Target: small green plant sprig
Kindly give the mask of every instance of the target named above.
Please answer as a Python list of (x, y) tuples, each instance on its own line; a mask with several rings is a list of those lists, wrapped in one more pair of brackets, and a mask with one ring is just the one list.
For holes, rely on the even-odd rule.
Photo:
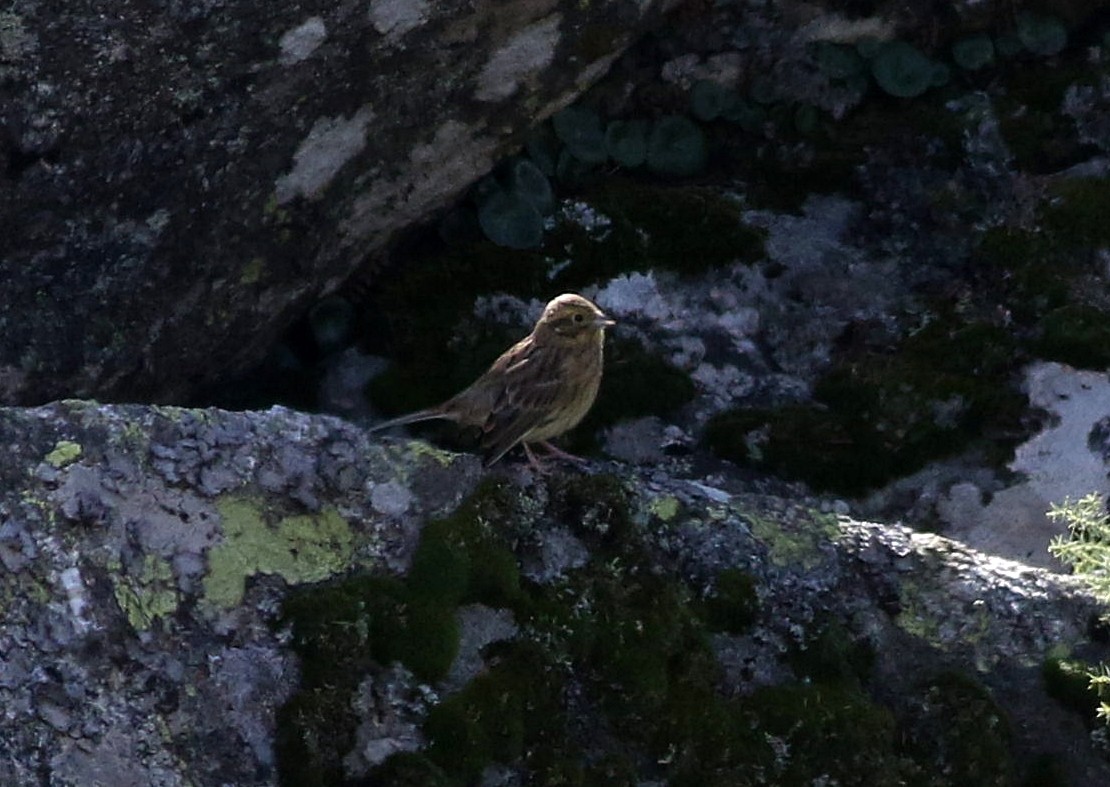
[[(1062, 520), (1068, 525), (1069, 535), (1055, 537), (1049, 547), (1049, 552), (1058, 559), (1070, 565), (1101, 603), (1110, 605), (1110, 518), (1101, 495), (1093, 492), (1073, 502), (1068, 498), (1061, 505), (1053, 504), (1047, 516), (1054, 521)], [(1098, 718), (1110, 725), (1110, 665), (1102, 664), (1088, 673), (1091, 688), (1099, 697)]]

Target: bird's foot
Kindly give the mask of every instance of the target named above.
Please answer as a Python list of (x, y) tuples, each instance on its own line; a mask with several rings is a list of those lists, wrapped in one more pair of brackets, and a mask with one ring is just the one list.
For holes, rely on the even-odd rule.
[(534, 453), (528, 443), (522, 443), (523, 447), (527, 457), (530, 467), (539, 475), (545, 475), (549, 472), (547, 467), (543, 463)]
[(583, 464), (587, 462), (587, 460), (576, 455), (564, 451), (548, 441), (541, 441), (539, 444), (543, 446), (549, 457), (571, 461), (576, 463)]

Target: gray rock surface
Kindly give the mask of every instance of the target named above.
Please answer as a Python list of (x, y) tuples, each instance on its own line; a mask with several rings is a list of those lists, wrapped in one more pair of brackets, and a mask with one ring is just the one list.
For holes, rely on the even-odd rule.
[[(421, 443), (376, 442), (342, 421), (283, 410), (247, 413), (66, 402), (41, 408), (0, 410), (0, 442), (7, 456), (0, 466), (0, 593), (5, 621), (0, 637), (0, 783), (16, 786), (51, 785), (267, 785), (277, 783), (274, 749), (275, 715), (297, 688), (300, 672), (285, 629), (273, 625), (287, 588), (358, 572), (404, 572), (424, 520), (451, 512), (481, 477), (477, 457), (444, 453)], [(592, 469), (614, 474), (631, 493), (634, 526), (654, 549), (661, 571), (676, 572), (692, 587), (701, 587), (723, 568), (741, 568), (754, 577), (762, 611), (757, 627), (742, 637), (718, 635), (714, 646), (727, 676), (726, 692), (742, 692), (783, 679), (782, 653), (802, 642), (807, 625), (830, 614), (875, 649), (880, 690), (894, 702), (922, 671), (953, 667), (977, 673), (1012, 717), (1018, 750), (1061, 752), (1074, 785), (1106, 784), (1110, 768), (1087, 748), (1081, 725), (1045, 696), (1038, 667), (1049, 651), (1079, 648), (1096, 655), (1085, 630), (1097, 608), (1072, 579), (980, 554), (945, 538), (818, 513), (814, 507), (669, 475), (665, 468), (639, 472), (616, 464)], [(439, 699), (433, 687), (420, 687), (403, 668), (384, 666), (364, 679), (349, 705), (363, 719), (345, 767), (357, 774), (389, 754), (421, 747), (420, 719)], [(499, 471), (532, 514), (517, 527), (536, 530), (521, 547), (520, 560), (546, 561), (544, 542), (568, 541), (567, 524), (544, 519), (548, 484), (507, 466)], [(482, 644), (514, 636), (517, 629), (507, 612), (464, 606), (459, 613), (463, 644), (452, 680), (463, 682), (480, 667)], [(542, 582), (583, 561), (559, 555), (551, 567), (531, 572)]]
[(314, 297), (340, 283), (369, 255), (381, 250), (395, 233), (441, 207), (486, 172), (520, 140), (519, 133), (562, 106), (599, 77), (639, 33), (656, 23), (671, 0), (582, 3), (542, 0), (512, 4), (383, 0), (361, 3), (310, 2), (278, 7), (242, 2), (54, 6), (34, 0), (17, 0), (0, 11), (0, 270), (6, 308), (0, 316), (0, 403), (36, 403), (68, 395), (179, 401), (194, 385), (257, 361), (276, 336)]

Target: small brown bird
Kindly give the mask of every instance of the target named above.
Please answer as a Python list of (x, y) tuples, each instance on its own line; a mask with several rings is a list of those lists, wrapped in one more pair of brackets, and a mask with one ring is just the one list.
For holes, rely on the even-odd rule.
[(604, 330), (616, 323), (593, 303), (579, 294), (561, 294), (549, 302), (531, 333), (500, 356), (485, 373), (466, 389), (440, 405), (421, 410), (376, 425), (368, 431), (374, 432), (405, 424), (434, 419), (447, 419), (465, 426), (478, 426), (482, 432), (481, 446), (485, 455), (485, 466), (490, 466), (517, 444), (522, 444), (532, 467), (543, 470), (531, 449), (532, 444), (540, 444), (553, 456), (576, 459), (547, 441), (575, 427), (590, 409), (597, 395), (602, 374)]

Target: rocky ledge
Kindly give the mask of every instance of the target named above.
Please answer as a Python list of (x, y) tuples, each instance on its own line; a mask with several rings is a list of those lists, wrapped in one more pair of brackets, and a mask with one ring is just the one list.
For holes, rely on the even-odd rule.
[(1069, 577), (982, 555), (945, 538), (839, 516), (834, 505), (752, 494), (714, 479), (602, 462), (538, 477), (509, 461), (484, 474), (476, 457), (446, 453), (420, 442), (376, 440), (343, 421), (280, 409), (243, 413), (65, 401), (40, 408), (0, 410), (0, 439), (6, 450), (0, 499), (0, 703), (0, 782), (6, 785), (175, 785), (553, 783), (813, 784), (1107, 784), (1110, 768), (1089, 737), (1084, 716), (1061, 703), (1060, 656), (1105, 657), (1106, 645), (1092, 641), (1093, 600)]

